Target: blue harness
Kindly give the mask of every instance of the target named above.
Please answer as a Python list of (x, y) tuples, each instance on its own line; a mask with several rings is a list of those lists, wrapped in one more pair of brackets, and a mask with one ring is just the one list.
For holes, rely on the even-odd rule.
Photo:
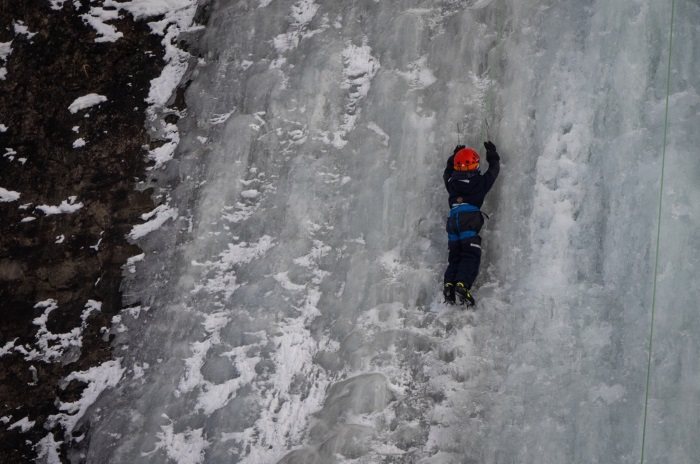
[(459, 230), (459, 214), (464, 213), (479, 212), (479, 208), (475, 206), (465, 203), (452, 207), (450, 214), (450, 219), (454, 218), (454, 224), (457, 226), (455, 231), (453, 227), (453, 221), (449, 221), (448, 241), (459, 241), (476, 236), (476, 232), (472, 230), (462, 231)]

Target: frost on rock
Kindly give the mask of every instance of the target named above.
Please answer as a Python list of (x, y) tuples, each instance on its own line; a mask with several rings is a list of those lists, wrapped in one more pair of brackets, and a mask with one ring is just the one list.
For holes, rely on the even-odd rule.
[(73, 114), (84, 109), (97, 105), (104, 102), (108, 100), (106, 96), (95, 94), (97, 93), (91, 93), (84, 96), (80, 97), (75, 100), (71, 104), (67, 109)]

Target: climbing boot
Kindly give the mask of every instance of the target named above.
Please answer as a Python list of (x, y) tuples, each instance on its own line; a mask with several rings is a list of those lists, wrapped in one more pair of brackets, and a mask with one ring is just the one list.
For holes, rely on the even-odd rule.
[(456, 304), (455, 290), (455, 286), (451, 283), (445, 283), (443, 290), (443, 294), (445, 299), (445, 303), (452, 305)]
[(458, 282), (454, 290), (456, 294), (459, 298), (460, 304), (465, 304), (468, 306), (475, 306), (475, 300), (472, 296), (468, 289), (466, 288), (462, 282)]

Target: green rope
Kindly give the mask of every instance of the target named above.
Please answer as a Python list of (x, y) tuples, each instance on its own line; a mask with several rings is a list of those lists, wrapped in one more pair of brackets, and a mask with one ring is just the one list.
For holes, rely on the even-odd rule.
[(667, 74), (667, 90), (665, 111), (663, 144), (662, 157), (661, 176), (657, 225), (657, 232), (655, 256), (654, 271), (654, 278), (649, 341), (648, 348), (648, 360), (646, 382), (643, 425), (641, 459), (639, 464), (644, 464), (644, 456), (646, 436), (648, 405), (650, 381), (652, 362), (652, 347), (656, 297), (659, 256), (659, 247), (661, 231), (661, 223), (664, 177), (667, 139), (669, 106), (671, 70), (672, 41), (675, 7), (675, 0), (671, 1), (671, 19), (669, 43), (669, 52)]

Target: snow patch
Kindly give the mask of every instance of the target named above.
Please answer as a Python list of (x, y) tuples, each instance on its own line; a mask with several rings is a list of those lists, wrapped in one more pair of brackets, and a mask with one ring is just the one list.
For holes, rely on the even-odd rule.
[(282, 272), (275, 275), (273, 277), (285, 290), (296, 291), (301, 291), (306, 289), (306, 285), (295, 284), (289, 279), (288, 275), (288, 271)]
[(8, 202), (17, 201), (20, 197), (21, 194), (19, 192), (7, 190), (7, 189), (0, 187), (0, 202)]
[(146, 254), (142, 253), (141, 254), (128, 258), (126, 264), (123, 266), (129, 271), (127, 272), (132, 273), (132, 274), (136, 272), (136, 263), (143, 261), (145, 259), (145, 255)]
[(12, 430), (16, 428), (20, 428), (21, 432), (25, 433), (31, 429), (35, 424), (35, 421), (29, 421), (29, 417), (26, 417), (14, 423), (7, 428), (7, 430)]
[(37, 443), (38, 452), (37, 455), (37, 462), (40, 462), (44, 464), (62, 464), (62, 462), (59, 453), (60, 445), (64, 442), (60, 441), (56, 441), (53, 433), (49, 432), (44, 438)]
[(215, 274), (207, 278), (205, 284), (196, 286), (193, 290), (194, 293), (204, 290), (214, 293), (217, 292), (223, 292), (226, 298), (229, 298), (238, 287), (236, 274), (234, 271), (235, 266), (250, 262), (254, 259), (265, 254), (274, 244), (270, 236), (265, 235), (256, 243), (241, 242), (236, 244), (228, 243), (227, 250), (219, 254), (219, 261), (214, 262), (208, 261), (203, 263), (193, 262), (194, 265), (202, 266), (211, 269)]
[[(8, 57), (12, 51), (11, 45), (12, 41), (8, 42), (0, 43), (0, 60), (6, 64)], [(7, 75), (7, 70), (4, 66), (0, 68), (0, 80), (5, 80), (5, 76)]]
[(31, 39), (37, 34), (29, 31), (28, 27), (24, 25), (24, 21), (17, 21), (13, 23), (14, 34), (19, 35), (25, 35), (29, 41)]
[(8, 341), (4, 346), (0, 347), (0, 357), (4, 356), (14, 351), (15, 341), (16, 343), (17, 338), (16, 338), (11, 341)]
[(75, 381), (86, 383), (87, 387), (83, 391), (80, 399), (74, 402), (60, 403), (59, 410), (64, 412), (49, 417), (50, 422), (58, 421), (64, 428), (67, 434), (71, 434), (79, 420), (83, 417), (87, 410), (97, 399), (101, 393), (107, 389), (116, 386), (125, 371), (121, 366), (119, 359), (106, 362), (98, 366), (90, 368), (86, 371), (73, 372), (63, 380), (63, 387), (67, 386), (70, 382)]
[(83, 329), (87, 327), (87, 320), (92, 312), (101, 312), (102, 303), (91, 299), (85, 304), (85, 308), (82, 313), (81, 316), (82, 323), (81, 326)]
[(150, 212), (142, 215), (140, 219), (149, 221), (143, 224), (135, 225), (127, 236), (132, 240), (136, 240), (159, 228), (169, 219), (177, 220), (178, 214), (178, 209), (164, 205), (160, 205)]
[(173, 158), (175, 150), (180, 141), (179, 132), (176, 125), (172, 124), (166, 124), (162, 131), (161, 137), (167, 142), (162, 145), (149, 151), (149, 159), (155, 162), (154, 166), (148, 169), (158, 169)]
[(82, 138), (77, 138), (73, 143), (73, 148), (80, 148), (85, 146), (86, 145), (86, 141)]
[(77, 112), (82, 110), (99, 104), (108, 101), (107, 97), (105, 96), (94, 93), (91, 93), (84, 96), (78, 98), (69, 105), (68, 110), (73, 114), (77, 113)]
[(117, 31), (116, 27), (107, 23), (107, 21), (115, 20), (119, 18), (119, 10), (107, 10), (101, 7), (93, 6), (88, 13), (81, 15), (81, 19), (96, 30), (98, 36), (94, 41), (98, 43), (111, 42), (115, 42), (123, 36), (122, 32)]
[[(205, 451), (209, 445), (202, 429), (189, 430), (179, 433), (174, 433), (174, 425), (172, 420), (170, 424), (161, 426), (161, 431), (157, 435), (158, 441), (155, 446), (154, 450), (148, 453), (142, 453), (142, 456), (148, 456), (157, 451), (163, 449), (166, 453), (168, 457), (179, 464), (198, 464), (204, 461)], [(164, 413), (163, 417), (170, 419)]]
[(62, 334), (55, 334), (49, 331), (47, 327), (48, 316), (58, 307), (56, 300), (50, 299), (37, 303), (33, 308), (45, 308), (44, 313), (31, 322), (39, 328), (36, 335), (35, 349), (27, 346), (21, 345), (15, 347), (16, 351), (24, 355), (25, 360), (29, 361), (38, 359), (47, 362), (52, 362), (62, 357), (67, 350), (72, 347), (79, 348), (82, 346), (81, 328), (77, 327), (66, 333)]
[(61, 214), (68, 214), (73, 213), (83, 207), (83, 203), (75, 203), (78, 197), (74, 196), (70, 196), (68, 200), (64, 200), (59, 206), (40, 205), (35, 208), (41, 211), (47, 216)]
[(308, 26), (318, 11), (319, 5), (315, 4), (313, 0), (302, 0), (292, 6), (292, 18), (291, 31), (277, 36), (273, 39), (273, 45), (280, 54), (295, 48), (298, 46), (302, 38), (312, 36), (322, 31), (320, 30), (308, 32), (307, 30)]

